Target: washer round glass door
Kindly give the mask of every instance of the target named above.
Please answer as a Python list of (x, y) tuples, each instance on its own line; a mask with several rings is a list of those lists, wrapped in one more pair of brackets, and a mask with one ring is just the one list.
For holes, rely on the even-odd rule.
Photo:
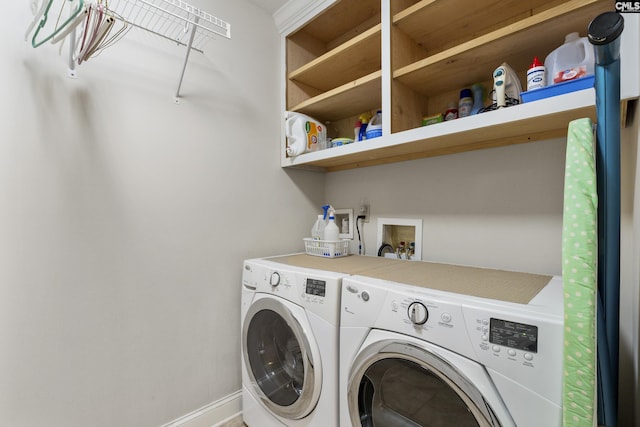
[(367, 348), (355, 359), (349, 381), (349, 409), (353, 425), (365, 427), (496, 427), (501, 426), (491, 408), (477, 389), (455, 368), (434, 353), (407, 343), (389, 340), (379, 342)]
[[(317, 403), (321, 386), (321, 376), (316, 349), (311, 347), (307, 334), (296, 316), (304, 316), (304, 311), (299, 307), (287, 307), (275, 298), (263, 298), (252, 303), (245, 318), (243, 330), (243, 354), (246, 368), (252, 383), (253, 389), (265, 406), (274, 414), (289, 419), (299, 419), (309, 414)], [(296, 308), (301, 309), (296, 314), (291, 311)]]

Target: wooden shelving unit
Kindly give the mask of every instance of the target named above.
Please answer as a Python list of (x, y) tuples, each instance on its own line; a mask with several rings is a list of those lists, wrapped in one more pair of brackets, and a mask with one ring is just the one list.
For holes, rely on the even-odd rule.
[(306, 154), (287, 160), (289, 167), (321, 170), (330, 172), (456, 153), (480, 149), (510, 145), (566, 136), (568, 122), (576, 118), (589, 117), (595, 120), (595, 92), (593, 88), (485, 113), (431, 126), (417, 128), (366, 141)]
[(381, 0), (342, 0), (337, 2), (307, 24), (286, 38), (287, 61), (286, 109), (316, 117), (323, 122), (332, 122), (330, 137), (337, 137), (339, 133), (346, 132), (352, 136), (355, 116), (363, 112), (380, 108), (382, 99), (381, 46)]
[[(393, 71), (393, 77), (416, 91), (425, 95), (459, 89), (479, 81), (483, 81), (499, 65), (506, 60), (514, 70), (525, 71), (535, 55), (543, 57), (561, 44), (566, 34), (573, 32), (586, 33), (586, 26), (592, 18), (600, 13), (610, 9), (610, 5), (600, 1), (573, 0), (535, 14), (512, 23), (508, 26), (491, 31)], [(426, 13), (426, 8), (422, 8), (420, 13)]]
[[(288, 158), (283, 140), (282, 166), (334, 171), (565, 136), (568, 122), (578, 117), (595, 117), (595, 90), (588, 89), (426, 127), (421, 126), (423, 117), (446, 111), (447, 102), (457, 102), (460, 90), (480, 82), (490, 92), (493, 71), (504, 62), (508, 63), (524, 83), (526, 71), (534, 56), (541, 59), (563, 43), (566, 33), (577, 32), (585, 36), (590, 21), (599, 14), (612, 9), (611, 2), (603, 0), (503, 0), (499, 3), (462, 0), (338, 0), (320, 14), (286, 37), (286, 109), (307, 114), (326, 124), (330, 137), (352, 137), (354, 121), (362, 113), (383, 109), (383, 135), (379, 138)], [(484, 105), (492, 103), (487, 96)]]

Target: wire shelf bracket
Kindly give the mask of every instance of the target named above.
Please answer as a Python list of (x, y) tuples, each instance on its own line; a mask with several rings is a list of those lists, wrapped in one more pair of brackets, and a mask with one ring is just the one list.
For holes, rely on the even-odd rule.
[(183, 65), (175, 95), (175, 102), (179, 104), (180, 92), (191, 50), (204, 54), (204, 45), (210, 40), (218, 36), (231, 39), (231, 25), (224, 21), (192, 5), (180, 0), (109, 0), (109, 8), (121, 16), (128, 24), (187, 48)]

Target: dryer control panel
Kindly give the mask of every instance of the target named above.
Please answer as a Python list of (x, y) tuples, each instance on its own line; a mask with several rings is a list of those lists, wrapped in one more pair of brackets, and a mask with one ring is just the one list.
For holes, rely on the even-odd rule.
[(346, 278), (342, 298), (343, 309), (340, 326), (349, 327), (360, 327), (364, 326), (394, 331), (422, 339), (464, 355), (473, 355), (474, 351), (467, 333), (461, 304), (444, 295), (435, 293), (429, 290), (412, 288), (394, 283), (393, 290), (388, 290), (386, 285), (376, 286), (369, 283), (355, 283)]
[(489, 334), (488, 339), (489, 343), (527, 352), (528, 353), (537, 353), (538, 333), (538, 327), (536, 326), (495, 318), (491, 318), (489, 324)]
[(554, 315), (529, 311), (524, 305), (519, 309), (515, 309), (491, 307), (490, 311), (480, 304), (473, 306), (463, 306), (469, 334), (475, 353), (475, 359), (484, 365), (490, 372), (494, 371), (516, 383), (526, 384), (529, 389), (553, 401), (560, 399), (560, 387), (550, 388), (548, 384), (555, 384), (562, 375), (562, 317)]
[[(542, 292), (532, 304), (517, 304), (416, 287), (369, 278), (347, 278), (343, 286), (341, 327), (364, 327), (389, 331), (411, 336), (457, 353), (484, 366), (499, 388), (506, 387), (514, 399), (524, 401), (529, 392), (536, 393), (552, 402), (559, 402), (561, 387), (555, 387), (562, 377), (562, 357), (563, 317), (557, 295), (561, 290), (561, 281), (555, 281)], [(526, 384), (521, 394), (508, 384)]]

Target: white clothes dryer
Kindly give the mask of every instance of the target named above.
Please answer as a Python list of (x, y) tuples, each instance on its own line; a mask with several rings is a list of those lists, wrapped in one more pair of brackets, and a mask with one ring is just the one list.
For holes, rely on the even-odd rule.
[(325, 427), (338, 425), (338, 358), (340, 293), (341, 281), (346, 274), (297, 267), (263, 259), (245, 260), (243, 269), (241, 318), (242, 330), (242, 378), (243, 390), (242, 401), (244, 422), (250, 427), (279, 427), (286, 426)]
[[(425, 263), (406, 263), (415, 265), (371, 277), (355, 276), (343, 279), (340, 343), (340, 427), (446, 426), (467, 427), (559, 427), (562, 423), (561, 391), (563, 335), (563, 299), (561, 278)], [(395, 276), (414, 283), (410, 285), (389, 281)], [(522, 299), (514, 288), (530, 294)], [(506, 298), (494, 298), (504, 292)]]

